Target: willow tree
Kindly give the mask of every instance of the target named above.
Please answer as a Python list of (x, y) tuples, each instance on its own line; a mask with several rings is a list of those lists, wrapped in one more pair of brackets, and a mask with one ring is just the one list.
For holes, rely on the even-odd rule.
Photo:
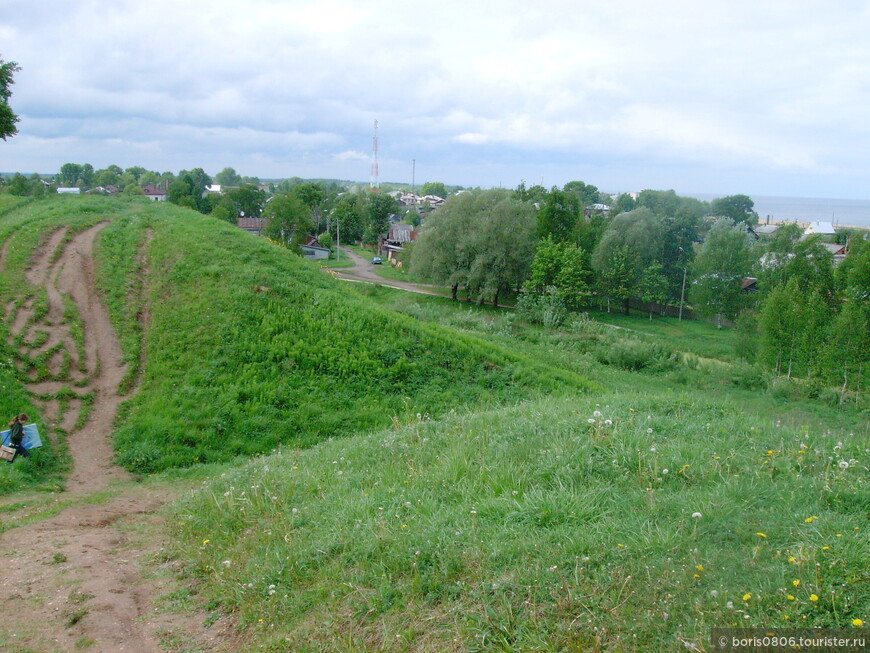
[(454, 299), (458, 298), (458, 288), (464, 287), (481, 301), (491, 301), (497, 305), (500, 297), (505, 291), (519, 288), (528, 274), (534, 252), (536, 220), (534, 206), (511, 196), (507, 190), (496, 189), (484, 191), (469, 191), (450, 197), (445, 204), (430, 215), (413, 250), (411, 265), (415, 273), (434, 282), (449, 285)]

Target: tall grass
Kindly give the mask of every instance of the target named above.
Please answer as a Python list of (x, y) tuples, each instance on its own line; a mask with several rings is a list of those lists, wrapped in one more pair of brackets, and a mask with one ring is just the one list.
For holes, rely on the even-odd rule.
[(307, 451), (286, 451), (245, 465), (210, 482), (174, 508), (175, 553), (204, 581), (209, 598), (236, 614), (251, 634), (251, 649), (428, 651), (433, 650), (677, 650), (688, 644), (704, 649), (712, 626), (847, 626), (870, 615), (870, 586), (866, 582), (868, 492), (866, 482), (867, 433), (817, 432), (747, 416), (735, 405), (690, 393), (634, 394), (626, 390), (597, 397), (535, 401), (508, 409), (417, 423), (367, 436), (326, 443)]

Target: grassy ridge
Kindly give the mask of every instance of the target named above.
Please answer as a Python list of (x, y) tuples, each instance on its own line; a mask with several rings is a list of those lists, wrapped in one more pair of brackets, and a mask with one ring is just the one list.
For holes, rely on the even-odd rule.
[(213, 481), (175, 507), (177, 553), (206, 580), (209, 597), (236, 613), (264, 650), (635, 650), (676, 650), (684, 640), (705, 649), (711, 626), (847, 626), (870, 615), (870, 587), (865, 576), (870, 544), (866, 534), (870, 498), (865, 481), (867, 434), (812, 432), (745, 415), (739, 407), (691, 393), (624, 393), (593, 398), (547, 400), (467, 417), (455, 416), (257, 460)]
[[(116, 437), (120, 461), (131, 470), (148, 473), (175, 466), (228, 460), (235, 456), (268, 452), (283, 443), (306, 444), (391, 423), (419, 413), (439, 414), (461, 406), (510, 402), (547, 392), (584, 390), (595, 386), (573, 372), (553, 370), (473, 336), (459, 335), (377, 306), (353, 294), (319, 268), (266, 241), (248, 235), (225, 223), (174, 207), (154, 205), (141, 217), (119, 219), (102, 234), (100, 249), (101, 281), (124, 343), (134, 343), (141, 337), (134, 315), (143, 307), (130, 300), (140, 272), (134, 262), (146, 232), (150, 232), (148, 281), (144, 284), (150, 321), (145, 346), (148, 361), (138, 394), (124, 406)], [(127, 345), (128, 356), (138, 355)]]

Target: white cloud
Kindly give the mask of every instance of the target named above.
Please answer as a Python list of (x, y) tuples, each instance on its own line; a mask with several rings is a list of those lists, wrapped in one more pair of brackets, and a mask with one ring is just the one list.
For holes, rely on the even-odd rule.
[[(524, 167), (553, 169), (573, 154), (598, 163), (583, 174), (613, 174), (618, 164), (630, 175), (655, 165), (663, 175), (703, 166), (712, 190), (721, 174), (723, 187), (738, 169), (751, 169), (755, 179), (769, 178), (772, 192), (783, 192), (792, 174), (818, 173), (821, 185), (836, 172), (856, 181), (870, 165), (870, 128), (863, 111), (870, 101), (870, 46), (862, 33), (870, 14), (867, 3), (852, 0), (823, 7), (809, 0), (757, 2), (733, 0), (598, 3), (554, 0), (532, 3), (507, 0), (496, 8), (486, 2), (378, 0), (363, 4), (340, 0), (250, 0), (246, 2), (171, 0), (20, 4), (0, 0), (0, 56), (20, 62), (11, 105), (22, 117), (20, 135), (4, 146), (4, 167), (16, 168), (45, 156), (44, 171), (61, 155), (79, 161), (115, 156), (149, 156), (190, 166), (232, 166), (244, 174), (302, 176), (330, 165), (358, 179), (367, 179), (372, 120), (381, 119), (382, 178), (406, 176), (410, 158), (429, 159), (438, 170), (458, 169), (463, 157), (476, 158), (466, 185), (498, 183), (509, 169), (515, 179), (532, 176)], [(55, 142), (56, 156), (42, 142)], [(851, 194), (868, 194), (863, 185)]]

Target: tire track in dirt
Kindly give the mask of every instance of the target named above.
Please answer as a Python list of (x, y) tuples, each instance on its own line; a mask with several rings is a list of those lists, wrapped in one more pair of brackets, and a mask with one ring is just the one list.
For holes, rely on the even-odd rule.
[[(227, 624), (219, 621), (207, 629), (202, 624), (203, 616), (155, 614), (153, 604), (158, 589), (143, 577), (142, 567), (160, 553), (161, 542), (148, 542), (145, 548), (132, 532), (143, 524), (159, 522), (158, 510), (174, 497), (167, 491), (156, 493), (141, 486), (120, 489), (117, 484), (133, 480), (127, 472), (114, 464), (111, 434), (118, 407), (125, 398), (118, 391), (127, 371), (121, 346), (96, 287), (93, 255), (95, 239), (107, 223), (101, 223), (68, 239), (66, 229), (57, 230), (36, 253), (26, 276), (34, 288), (44, 288), (49, 302), (46, 314), (37, 320), (32, 300), (6, 307), (13, 337), (22, 336), (29, 356), (46, 351), (45, 345), (34, 346), (42, 336), (64, 353), (49, 360), (49, 378), (30, 384), (30, 390), (42, 401), (46, 417), (68, 431), (67, 439), (74, 465), (62, 500), (72, 503), (54, 517), (7, 531), (0, 538), (5, 563), (0, 588), (0, 611), (15, 618), (3, 626), (8, 640), (21, 650), (69, 651), (82, 647), (95, 652), (133, 651), (144, 653), (161, 651), (160, 640), (184, 638), (188, 650), (233, 650)], [(92, 402), (83, 427), (77, 428), (85, 402), (72, 400), (68, 411), (60, 416), (58, 401), (50, 395), (67, 386), (80, 396), (92, 394)], [(84, 329), (84, 343), (77, 343), (66, 315), (69, 302), (75, 306)], [(88, 497), (107, 489), (117, 494), (105, 504), (86, 503)], [(70, 370), (80, 369), (79, 382), (72, 384), (59, 364), (67, 356)], [(140, 253), (143, 270), (147, 270), (147, 240)]]

